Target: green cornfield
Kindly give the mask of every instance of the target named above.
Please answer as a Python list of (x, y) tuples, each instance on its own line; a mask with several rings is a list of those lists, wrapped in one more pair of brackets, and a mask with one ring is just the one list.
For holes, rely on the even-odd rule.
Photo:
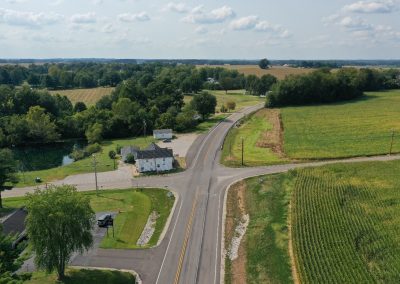
[(291, 213), (293, 249), (295, 257), (295, 262), (301, 283), (400, 283), (400, 196), (399, 179), (395, 173), (399, 168), (399, 163), (362, 164), (355, 166), (340, 165), (313, 169), (298, 170), (293, 193)]

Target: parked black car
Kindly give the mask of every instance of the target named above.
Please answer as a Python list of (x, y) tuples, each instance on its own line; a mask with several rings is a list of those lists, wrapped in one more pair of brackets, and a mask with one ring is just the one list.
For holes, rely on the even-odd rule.
[(110, 214), (105, 214), (101, 216), (100, 216), (97, 221), (98, 226), (101, 227), (106, 227), (112, 224), (113, 220), (112, 215)]

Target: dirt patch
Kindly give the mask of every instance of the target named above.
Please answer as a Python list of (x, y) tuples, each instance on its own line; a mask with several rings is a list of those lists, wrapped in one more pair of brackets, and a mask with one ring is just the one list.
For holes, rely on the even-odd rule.
[[(228, 248), (231, 244), (231, 242), (234, 237), (235, 231), (237, 227), (240, 223), (246, 214), (246, 205), (245, 194), (246, 186), (245, 182), (241, 181), (231, 187), (228, 194), (227, 203), (227, 209), (225, 233), (225, 248)], [(247, 256), (245, 246), (246, 240), (246, 236), (245, 234), (238, 249), (238, 257), (234, 260), (230, 262), (229, 269), (226, 269), (226, 283), (246, 283), (246, 270)]]
[(291, 210), (292, 206), (290, 201), (288, 212), (289, 212), (288, 221), (288, 242), (289, 258), (290, 256), (292, 274), (293, 282), (295, 284), (300, 284), (300, 281), (298, 276), (296, 260), (294, 254), (292, 236), (292, 229), (291, 231), (292, 225), (291, 218), (292, 214)]
[(265, 109), (255, 114), (257, 116), (265, 118), (272, 125), (272, 129), (267, 131), (263, 133), (261, 139), (256, 143), (257, 147), (264, 148), (269, 148), (281, 158), (285, 157), (283, 146), (283, 126), (281, 118), (280, 110), (274, 109)]

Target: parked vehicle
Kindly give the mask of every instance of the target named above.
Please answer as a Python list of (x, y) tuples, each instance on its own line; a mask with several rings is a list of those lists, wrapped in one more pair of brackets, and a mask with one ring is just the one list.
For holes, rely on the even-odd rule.
[(163, 142), (166, 143), (171, 143), (171, 139), (164, 139)]
[(100, 216), (97, 221), (98, 226), (101, 227), (106, 227), (112, 224), (113, 220), (112, 215), (110, 214), (105, 214), (101, 216)]

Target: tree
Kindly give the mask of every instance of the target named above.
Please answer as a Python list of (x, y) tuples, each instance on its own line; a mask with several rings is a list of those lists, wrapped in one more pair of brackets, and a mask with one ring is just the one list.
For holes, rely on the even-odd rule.
[(75, 105), (73, 110), (75, 114), (76, 113), (81, 112), (86, 110), (87, 108), (86, 104), (83, 102), (77, 102)]
[(0, 208), (3, 208), (1, 192), (5, 190), (5, 189), (9, 189), (13, 187), (9, 186), (15, 184), (19, 181), (15, 173), (17, 172), (17, 162), (14, 158), (12, 153), (11, 150), (7, 149), (1, 149), (0, 152)]
[(232, 90), (234, 86), (234, 79), (230, 77), (224, 77), (219, 80), (219, 83), (223, 90), (225, 90), (226, 95), (228, 91), (228, 90)]
[(210, 116), (210, 115), (215, 113), (215, 109), (217, 104), (217, 101), (215, 96), (207, 92), (203, 92), (195, 96), (191, 102), (191, 104), (194, 110), (195, 110), (201, 115), (203, 120)]
[(58, 275), (58, 279), (61, 280), (65, 277), (65, 268), (74, 252), (82, 253), (91, 247), (93, 242), (92, 231), (95, 220), (95, 215), (90, 205), (89, 199), (83, 195), (79, 195), (75, 187), (67, 185), (57, 187), (53, 186), (46, 190), (37, 190), (32, 194), (27, 194), (27, 205), (28, 215), (26, 221), (26, 227), (29, 239), (35, 254), (35, 263), (39, 268), (44, 269), (49, 273), (56, 270)]
[(50, 115), (46, 114), (44, 108), (37, 106), (32, 106), (29, 110), (26, 116), (26, 123), (28, 130), (28, 137), (35, 141), (48, 143), (46, 142), (53, 142), (59, 139), (59, 135), (56, 130), (56, 125), (50, 119)]
[(13, 274), (20, 266), (20, 262), (17, 260), (22, 250), (22, 249), (18, 247), (13, 249), (12, 244), (15, 238), (11, 235), (6, 236), (3, 232), (0, 224), (0, 283), (9, 283), (16, 284), (22, 283), (22, 281), (19, 281), (18, 276)]
[(261, 60), (260, 59), (259, 66), (261, 69), (268, 69), (269, 67), (270, 62), (269, 61), (269, 60), (265, 58)]
[(233, 101), (227, 101), (226, 104), (227, 109), (230, 110), (235, 110), (236, 106), (236, 103)]
[(114, 150), (110, 150), (108, 154), (110, 159), (112, 159), (114, 163), (114, 170), (116, 167), (115, 162), (116, 156), (116, 152)]
[(85, 133), (87, 139), (90, 144), (97, 143), (101, 142), (103, 133), (103, 125), (99, 123), (96, 123), (89, 127)]

